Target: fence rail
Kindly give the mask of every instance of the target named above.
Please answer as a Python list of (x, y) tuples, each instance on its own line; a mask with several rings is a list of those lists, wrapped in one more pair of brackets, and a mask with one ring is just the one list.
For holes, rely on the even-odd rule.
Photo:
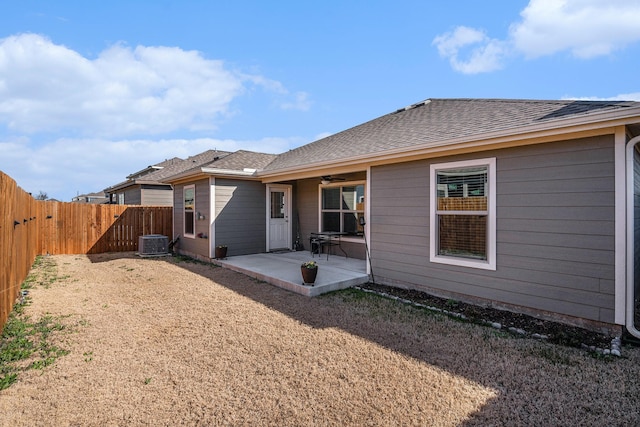
[(147, 234), (160, 234), (172, 237), (172, 207), (160, 207), (111, 205), (98, 205), (35, 200), (31, 195), (20, 188), (13, 179), (0, 171), (0, 332), (4, 325), (20, 292), (20, 288), (38, 254), (94, 254), (108, 252), (134, 251), (138, 249), (138, 237)]

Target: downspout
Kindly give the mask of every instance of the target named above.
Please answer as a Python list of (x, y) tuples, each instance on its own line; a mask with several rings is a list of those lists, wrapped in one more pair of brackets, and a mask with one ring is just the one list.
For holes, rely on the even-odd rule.
[(634, 270), (635, 264), (635, 247), (634, 188), (635, 184), (634, 165), (634, 151), (636, 144), (640, 143), (640, 136), (632, 138), (626, 146), (626, 209), (627, 216), (626, 221), (626, 234), (627, 238), (626, 253), (626, 268), (627, 272), (626, 277), (626, 328), (629, 333), (635, 337), (640, 339), (640, 332), (635, 325), (635, 274)]
[(215, 250), (217, 243), (216, 244), (217, 239), (215, 226), (215, 222), (217, 218), (215, 209), (216, 205), (216, 177), (209, 177), (209, 193), (210, 198), (209, 203), (209, 212), (208, 216), (209, 218), (209, 258), (215, 258)]

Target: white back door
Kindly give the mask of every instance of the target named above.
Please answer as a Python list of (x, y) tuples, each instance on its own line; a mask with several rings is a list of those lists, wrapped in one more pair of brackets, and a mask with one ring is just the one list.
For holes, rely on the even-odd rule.
[(291, 224), (290, 220), (291, 210), (290, 204), (291, 194), (291, 186), (267, 186), (267, 207), (268, 211), (267, 220), (267, 250), (270, 251), (281, 249), (291, 249)]

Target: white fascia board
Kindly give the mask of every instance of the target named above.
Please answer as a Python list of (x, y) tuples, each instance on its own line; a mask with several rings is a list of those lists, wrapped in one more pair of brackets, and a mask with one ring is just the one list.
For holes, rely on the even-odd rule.
[(257, 171), (252, 170), (250, 171), (244, 171), (210, 168), (203, 167), (197, 169), (184, 172), (168, 177), (164, 182), (171, 183), (198, 177), (210, 176), (212, 175), (220, 177), (228, 176), (231, 177), (256, 177)]
[(248, 171), (230, 170), (226, 169), (206, 168), (202, 168), (200, 172), (207, 174), (219, 176), (236, 176), (253, 177), (257, 175), (255, 170)]
[(485, 146), (553, 137), (557, 139), (582, 132), (610, 129), (617, 127), (640, 122), (640, 106), (626, 110), (624, 116), (618, 112), (603, 113), (596, 118), (592, 117), (586, 122), (584, 117), (565, 119), (551, 123), (543, 123), (481, 134), (468, 137), (455, 138), (373, 153), (371, 153), (334, 160), (323, 161), (266, 172), (258, 172), (258, 176), (264, 179), (306, 171), (334, 166), (338, 163), (351, 165), (368, 163), (385, 162), (413, 156), (439, 153), (443, 155), (448, 151), (475, 147), (479, 148)]

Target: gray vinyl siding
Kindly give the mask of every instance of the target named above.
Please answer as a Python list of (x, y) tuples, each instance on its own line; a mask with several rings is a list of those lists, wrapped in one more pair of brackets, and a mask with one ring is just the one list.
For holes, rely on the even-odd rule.
[(266, 251), (266, 188), (264, 184), (255, 181), (235, 180), (215, 178), (215, 209), (216, 213), (215, 226), (215, 245), (224, 244), (228, 246), (228, 256), (261, 253)]
[(172, 206), (173, 198), (173, 191), (170, 187), (164, 186), (152, 186), (144, 185), (141, 190), (142, 192), (141, 200), (141, 204), (148, 206)]
[(128, 187), (124, 192), (124, 204), (129, 205), (141, 205), (141, 189), (139, 185), (137, 185), (132, 187)]
[(310, 238), (310, 233), (318, 231), (319, 206), (318, 185), (318, 179), (298, 180), (296, 187), (296, 203), (297, 213), (300, 223), (300, 230), (301, 240), (305, 250), (310, 250), (309, 240)]
[[(178, 247), (179, 250), (184, 250), (205, 257), (209, 257), (209, 239), (212, 239), (209, 232), (210, 216), (208, 215), (209, 207), (209, 182), (207, 178), (193, 183), (182, 184), (174, 186), (174, 234), (180, 236)], [(184, 205), (183, 194), (184, 186), (195, 184), (195, 211), (204, 215), (205, 219), (201, 220), (195, 219), (195, 237), (184, 237), (184, 216), (183, 209)], [(197, 237), (201, 232), (203, 237)]]
[[(373, 270), (377, 281), (447, 294), (458, 294), (506, 305), (513, 305), (601, 322), (614, 323), (614, 157), (613, 135), (565, 141), (443, 158), (374, 167), (371, 173), (371, 250)], [(429, 167), (431, 163), (476, 159), (496, 156), (497, 194), (497, 248), (496, 271), (429, 263)]]
[[(173, 197), (173, 228), (174, 238), (180, 235), (180, 240), (183, 240), (184, 221), (183, 212), (184, 203), (183, 196), (183, 190), (185, 185), (181, 184), (174, 186)], [(178, 243), (178, 248), (180, 247)]]

